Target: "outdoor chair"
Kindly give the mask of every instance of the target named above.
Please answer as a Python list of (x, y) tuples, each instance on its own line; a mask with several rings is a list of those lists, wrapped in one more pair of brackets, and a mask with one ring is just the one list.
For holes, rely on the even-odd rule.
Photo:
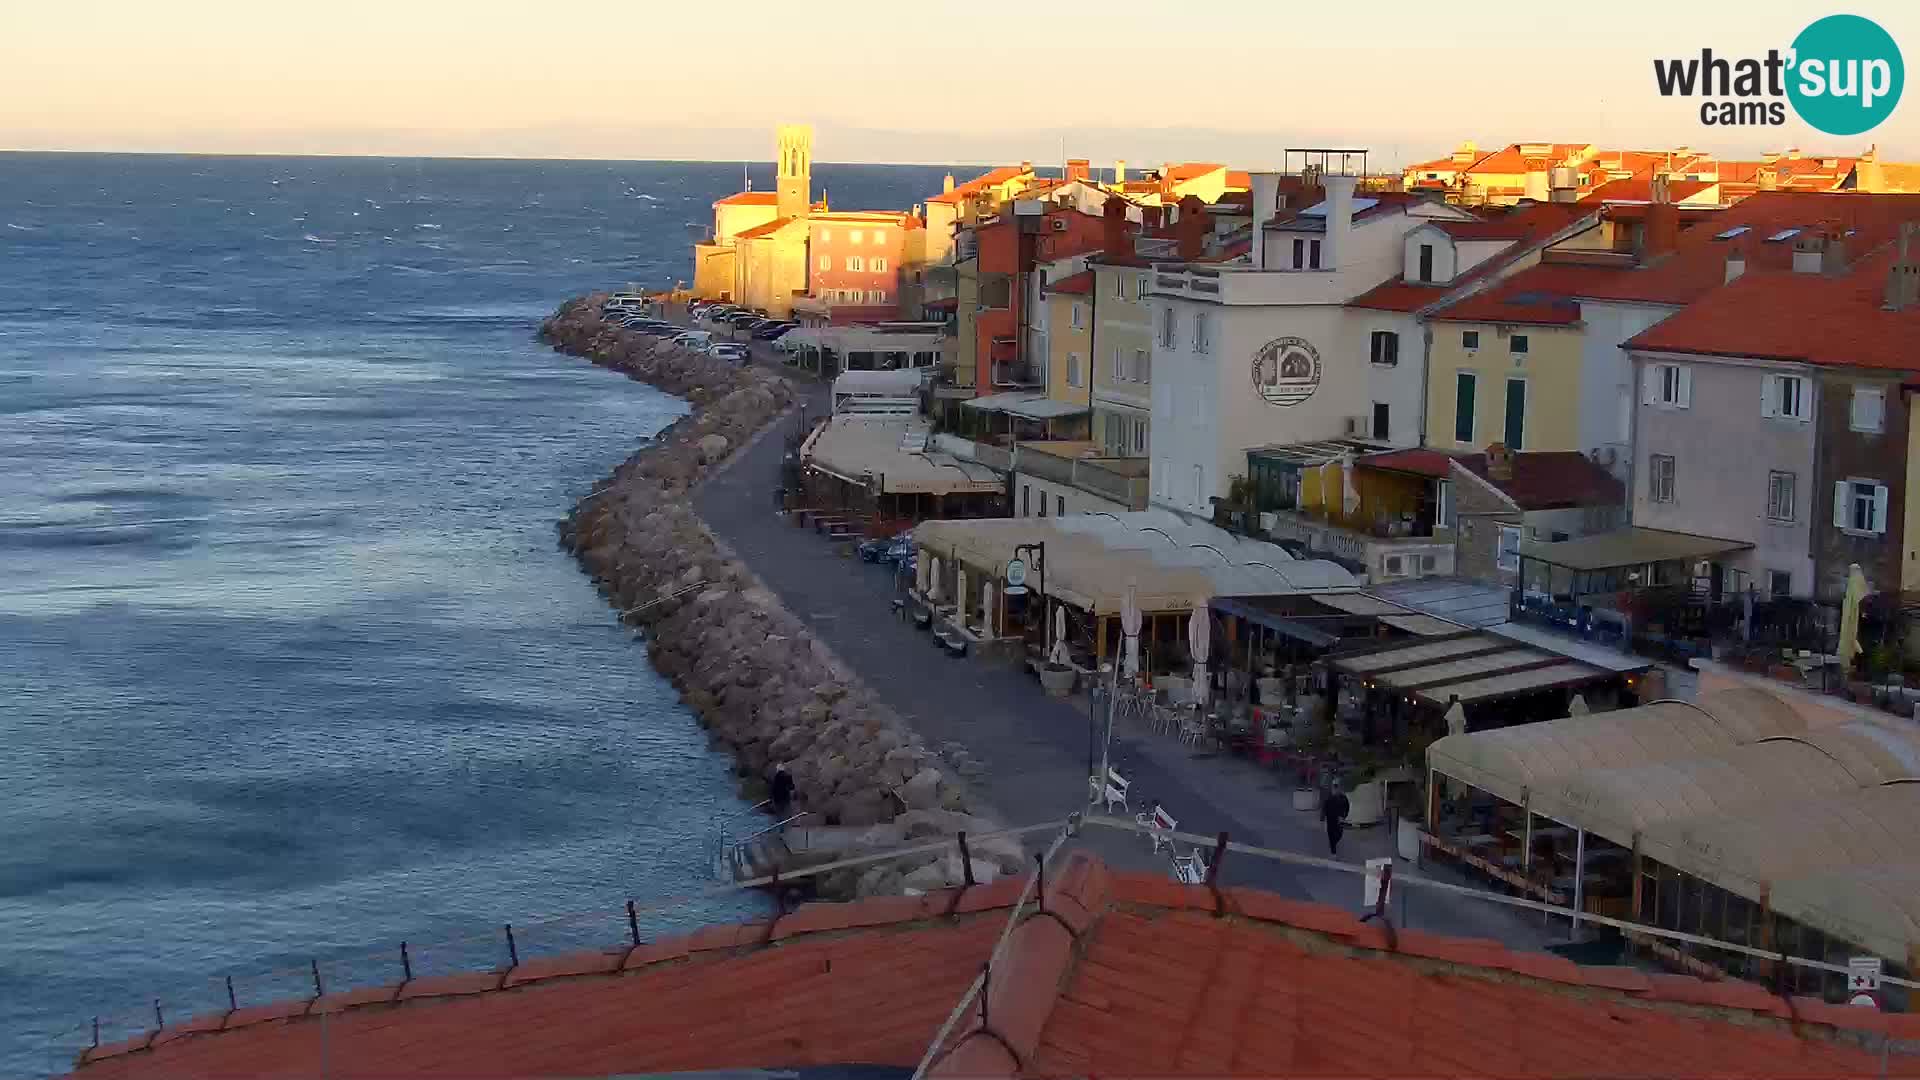
[(1206, 861), (1204, 852), (1196, 847), (1186, 856), (1177, 855), (1173, 856), (1174, 876), (1181, 884), (1196, 885), (1205, 883), (1209, 867)]
[(1182, 709), (1179, 724), (1179, 734), (1182, 742), (1191, 745), (1198, 745), (1201, 741), (1210, 737), (1210, 731), (1205, 717), (1196, 710), (1191, 708)]
[[(1107, 812), (1111, 813), (1117, 804), (1123, 812), (1129, 811), (1128, 800), (1128, 790), (1131, 782), (1109, 767), (1104, 785), (1095, 792), (1098, 800), (1103, 801)], [(1096, 779), (1090, 782), (1096, 786), (1100, 782)]]

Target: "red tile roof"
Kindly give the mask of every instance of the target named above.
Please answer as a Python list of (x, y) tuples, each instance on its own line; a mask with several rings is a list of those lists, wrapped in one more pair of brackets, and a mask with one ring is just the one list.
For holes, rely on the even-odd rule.
[(1883, 290), (1896, 255), (1890, 246), (1856, 262), (1848, 272), (1834, 277), (1779, 270), (1746, 273), (1738, 281), (1712, 292), (1626, 343), (1636, 349), (1760, 358), (1840, 366), (1920, 371), (1920, 304), (1898, 311), (1883, 310)]
[(1175, 183), (1193, 180), (1225, 168), (1219, 163), (1186, 162), (1171, 167), (1165, 174), (1165, 178)]
[(1452, 237), (1463, 240), (1512, 239), (1512, 246), (1471, 268), (1452, 283), (1441, 285), (1407, 282), (1400, 275), (1349, 301), (1349, 306), (1411, 313), (1441, 300), (1453, 292), (1499, 271), (1517, 258), (1594, 213), (1594, 208), (1560, 203), (1542, 203), (1503, 209), (1481, 221), (1435, 223)]
[[(1650, 202), (1652, 198), (1653, 171), (1649, 169), (1627, 178), (1603, 183), (1581, 199), (1582, 203), (1595, 204), (1613, 201), (1636, 202)], [(1669, 199), (1674, 202), (1679, 202), (1719, 185), (1717, 181), (1700, 181), (1673, 179), (1668, 182)]]
[[(1028, 910), (991, 975), (988, 1010), (970, 1009), (936, 1058), (932, 1075), (1469, 1075), (1481, 1078), (1882, 1075), (1876, 1032), (1907, 1040), (1920, 1036), (1916, 1018), (1772, 997), (1756, 986), (1579, 966), (1553, 955), (1513, 952), (1498, 944), (1360, 924), (1353, 912), (1248, 889), (1177, 885), (1159, 874), (1115, 874), (1082, 852), (1049, 873), (1044, 913)], [(626, 951), (552, 960), (513, 987), (391, 1003), (395, 987), (316, 1022), (304, 1006), (290, 1019), (214, 1015), (204, 1024), (90, 1052), (78, 1073), (85, 1080), (310, 1076), (324, 1049), (330, 1077), (600, 1075), (856, 1063), (914, 1066), (987, 957), (1023, 882), (1010, 879), (965, 891), (808, 906), (773, 923), (719, 928)], [(1920, 1057), (1897, 1051), (1886, 1062), (1887, 1075), (1920, 1076)]]
[(1074, 274), (1046, 286), (1046, 292), (1060, 294), (1085, 294), (1091, 292), (1094, 279), (1092, 271), (1086, 270)]
[(750, 239), (769, 235), (802, 219), (792, 217), (780, 217), (735, 234), (735, 239)]
[(1856, 255), (1888, 243), (1903, 221), (1920, 221), (1920, 195), (1794, 192), (1760, 192), (1681, 232), (1676, 250), (1639, 266), (1578, 267), (1552, 260), (1514, 276), (1509, 287), (1589, 299), (1682, 306), (1724, 284), (1728, 240), (1720, 239), (1723, 233), (1744, 225), (1748, 231), (1735, 239), (1745, 246), (1750, 271), (1790, 267), (1792, 244), (1766, 242), (1765, 238), (1791, 228), (1813, 228), (1826, 221), (1855, 234), (1846, 241)]
[(1452, 291), (1452, 286), (1406, 282), (1398, 275), (1349, 301), (1348, 306), (1378, 310), (1413, 312), (1442, 299)]
[(1508, 479), (1494, 481), (1488, 473), (1486, 454), (1467, 455), (1458, 459), (1461, 465), (1504, 493), (1523, 511), (1618, 505), (1625, 500), (1625, 490), (1621, 482), (1605, 469), (1578, 452), (1536, 452), (1511, 454), (1512, 474)]
[(1357, 459), (1356, 464), (1365, 467), (1408, 473), (1443, 479), (1451, 475), (1452, 456), (1440, 451), (1420, 448), (1365, 455)]
[(1592, 271), (1586, 267), (1566, 267), (1542, 265), (1521, 272), (1492, 288), (1447, 305), (1430, 316), (1434, 320), (1562, 326), (1568, 326), (1580, 322), (1580, 308), (1574, 297), (1574, 291), (1562, 282), (1557, 271), (1573, 271), (1573, 281), (1584, 282)]
[[(1520, 151), (1523, 144), (1516, 143), (1484, 156), (1464, 171), (1469, 174), (1519, 174), (1527, 171), (1527, 156)], [(1588, 144), (1540, 144), (1548, 146), (1549, 152), (1545, 155), (1549, 168), (1557, 166), (1569, 156), (1583, 148)]]
[(743, 191), (718, 200), (712, 205), (717, 206), (752, 205), (771, 206), (777, 203), (777, 192), (771, 191)]
[(997, 167), (982, 175), (955, 186), (953, 190), (932, 196), (927, 201), (931, 203), (957, 203), (990, 186), (1007, 183), (1032, 170), (1018, 166)]

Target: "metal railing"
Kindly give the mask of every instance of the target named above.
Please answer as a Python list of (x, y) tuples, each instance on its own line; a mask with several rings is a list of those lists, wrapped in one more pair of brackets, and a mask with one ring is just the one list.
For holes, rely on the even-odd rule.
[(737, 879), (743, 870), (748, 868), (748, 853), (751, 845), (763, 837), (776, 832), (805, 816), (808, 812), (802, 811), (792, 814), (784, 819), (770, 824), (728, 844), (724, 832), (722, 838), (722, 868), (733, 879)]

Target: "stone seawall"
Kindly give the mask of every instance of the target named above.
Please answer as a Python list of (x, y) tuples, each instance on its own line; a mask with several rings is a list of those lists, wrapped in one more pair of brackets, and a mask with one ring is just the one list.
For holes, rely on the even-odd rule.
[[(602, 293), (568, 301), (541, 326), (541, 337), (554, 347), (686, 399), (693, 409), (620, 465), (560, 523), (561, 539), (628, 623), (645, 630), (652, 664), (673, 683), (715, 738), (733, 752), (750, 792), (757, 792), (776, 765), (785, 764), (794, 780), (799, 805), (832, 825), (862, 829), (835, 845), (831, 855), (996, 828), (959, 776), (804, 626), (754, 574), (719, 543), (691, 509), (691, 492), (710, 471), (785, 415), (799, 395), (787, 379), (761, 368), (731, 364), (620, 328), (601, 319)], [(955, 856), (924, 855), (910, 862), (826, 875), (820, 890), (829, 895), (870, 894), (955, 883), (961, 872)], [(971, 845), (978, 876), (1025, 866), (1020, 844), (990, 841)], [(769, 506), (769, 528), (784, 528)]]

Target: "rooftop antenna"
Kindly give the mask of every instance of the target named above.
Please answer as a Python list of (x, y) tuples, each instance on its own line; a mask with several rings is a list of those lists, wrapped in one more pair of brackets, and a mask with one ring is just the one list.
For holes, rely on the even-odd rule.
[(743, 179), (743, 190), (750, 192), (752, 189), (748, 163), (743, 161), (742, 165)]

